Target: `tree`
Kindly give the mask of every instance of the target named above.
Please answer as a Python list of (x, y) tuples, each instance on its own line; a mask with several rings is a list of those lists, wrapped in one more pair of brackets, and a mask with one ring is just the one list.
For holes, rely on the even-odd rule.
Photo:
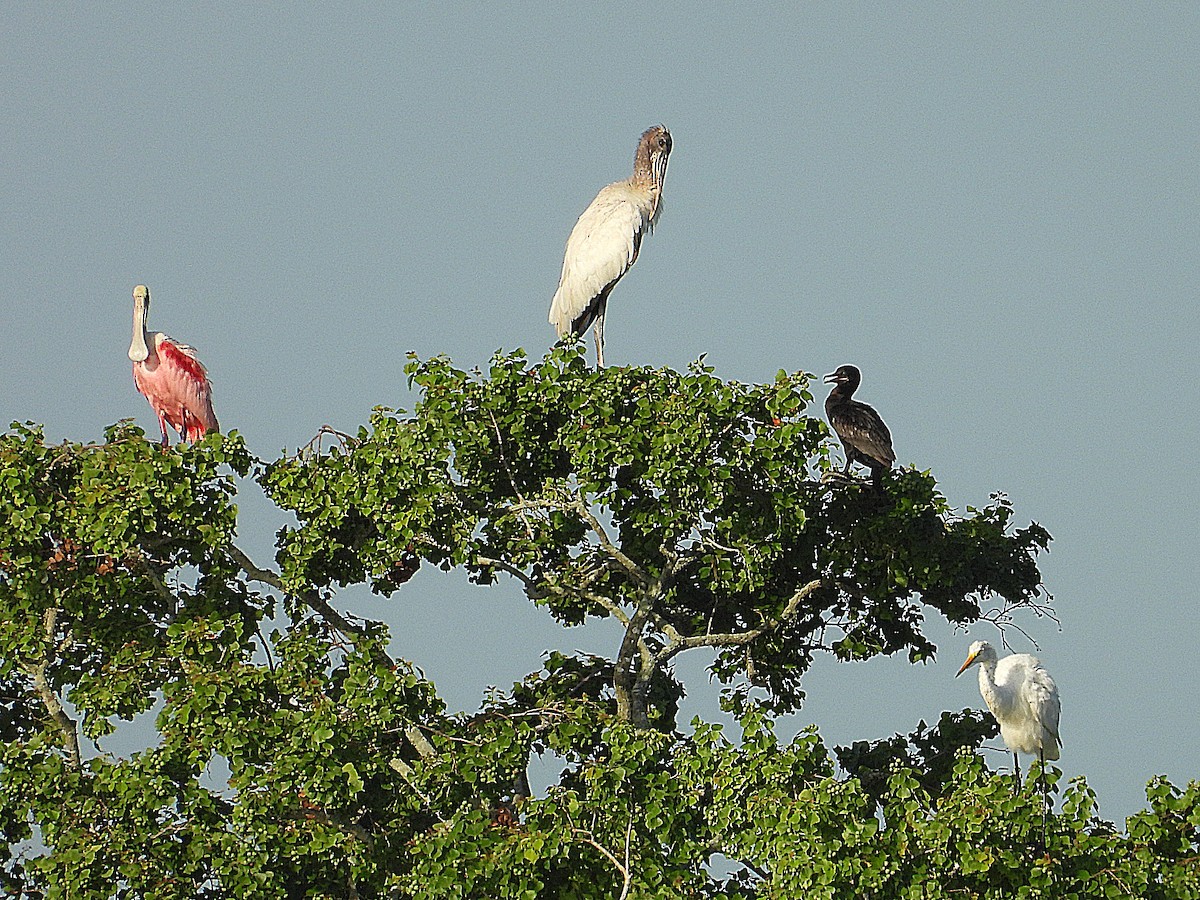
[[(920, 628), (925, 609), (958, 623), (978, 619), (983, 598), (998, 594), (1008, 611), (1038, 604), (1042, 585), (1035, 558), (1050, 537), (1039, 525), (1010, 530), (1011, 505), (998, 494), (986, 508), (955, 518), (928, 473), (905, 471), (894, 477), (883, 502), (859, 486), (819, 479), (829, 468), (827, 427), (804, 413), (811, 400), (807, 375), (780, 372), (772, 385), (723, 382), (700, 362), (685, 373), (647, 368), (588, 370), (579, 351), (568, 347), (532, 368), (522, 353), (495, 357), (487, 378), (456, 370), (443, 358), (412, 362), (407, 371), (424, 396), (410, 419), (380, 409), (356, 440), (325, 455), (281, 460), (268, 467), (264, 482), (272, 498), (301, 522), (281, 543), (282, 576), (289, 591), (370, 580), (377, 591), (392, 593), (396, 563), (412, 554), (442, 567), (465, 566), (484, 585), (502, 572), (521, 580), (529, 597), (567, 625), (591, 616), (616, 618), (625, 629), (612, 680), (618, 716), (639, 726), (672, 727), (670, 663), (679, 653), (702, 646), (718, 650), (712, 672), (731, 688), (730, 703), (744, 705), (751, 685), (762, 687), (773, 712), (794, 711), (802, 701), (801, 679), (817, 651), (849, 659), (904, 651), (916, 662), (935, 650)], [(661, 685), (662, 704), (648, 702), (653, 686)]]
[[(35, 425), (15, 426), (0, 442), (0, 790), (4, 890), (13, 897), (652, 897), (1199, 896), (1200, 787), (1152, 783), (1148, 807), (1121, 832), (1098, 820), (1085, 782), (1072, 782), (1044, 829), (1039, 791), (988, 772), (974, 751), (989, 728), (980, 716), (946, 714), (935, 729), (838, 750), (841, 772), (813, 730), (785, 743), (774, 737), (773, 717), (801, 707), (803, 674), (820, 651), (848, 660), (904, 651), (915, 662), (935, 652), (921, 625), (929, 614), (957, 623), (1045, 608), (1036, 558), (1050, 538), (1037, 524), (1015, 529), (1006, 498), (956, 516), (927, 472), (896, 471), (879, 497), (867, 485), (830, 478), (828, 430), (808, 415), (808, 376), (781, 372), (771, 385), (725, 383), (700, 361), (687, 371), (587, 368), (577, 348), (565, 347), (532, 364), (520, 353), (497, 355), (487, 374), (458, 371), (445, 358), (409, 362), (421, 399), (411, 415), (380, 408), (360, 432), (266, 464), (252, 458), (235, 432), (163, 453), (127, 422), (111, 428), (103, 445), (47, 445)], [(615, 618), (624, 635), (607, 658), (548, 652), (542, 669), (471, 714), (451, 714), (412, 665), (387, 655), (387, 628), (338, 612), (339, 589), (361, 583), (390, 596), (421, 566), (464, 567), (481, 586), (510, 577), (561, 623)], [(678, 725), (675, 656), (700, 647), (716, 653), (711, 667), (743, 732), (730, 741), (716, 724)], [(277, 568), (260, 567), (236, 546), (235, 475), (253, 474), (275, 502), (298, 520), (278, 537)], [(117, 722), (152, 713), (157, 739), (148, 749), (119, 758), (102, 749)], [(564, 770), (547, 792), (531, 797), (524, 773), (533, 753), (558, 757)]]

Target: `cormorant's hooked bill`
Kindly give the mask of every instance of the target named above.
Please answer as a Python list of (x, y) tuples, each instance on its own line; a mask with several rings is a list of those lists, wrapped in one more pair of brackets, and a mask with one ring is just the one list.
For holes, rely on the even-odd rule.
[(882, 491), (882, 475), (896, 459), (889, 430), (879, 414), (869, 405), (852, 399), (861, 382), (861, 372), (856, 366), (845, 364), (824, 377), (824, 382), (836, 385), (824, 402), (829, 423), (841, 441), (847, 460), (843, 474), (849, 475), (852, 464), (857, 462), (870, 468), (876, 488)]

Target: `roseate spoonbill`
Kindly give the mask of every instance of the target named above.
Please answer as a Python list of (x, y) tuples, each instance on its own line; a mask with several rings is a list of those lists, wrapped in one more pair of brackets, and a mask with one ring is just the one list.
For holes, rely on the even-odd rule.
[(636, 149), (633, 177), (605, 186), (580, 216), (567, 241), (559, 284), (552, 300), (549, 317), (560, 338), (570, 333), (582, 335), (593, 322), (598, 368), (603, 367), (604, 325), (607, 300), (615, 285), (636, 261), (644, 235), (653, 229), (662, 211), (661, 198), (672, 141), (671, 133), (659, 124), (643, 132)]
[(870, 405), (851, 399), (861, 381), (860, 369), (852, 365), (842, 365), (823, 380), (836, 385), (824, 402), (828, 420), (841, 441), (846, 457), (845, 475), (849, 475), (852, 463), (858, 462), (871, 468), (875, 489), (882, 491), (882, 475), (896, 459), (892, 446), (890, 432), (879, 414)]
[(1059, 733), (1061, 707), (1057, 688), (1053, 679), (1037, 657), (1027, 654), (1014, 654), (998, 660), (996, 650), (987, 642), (977, 641), (970, 646), (967, 658), (958, 671), (956, 677), (973, 665), (979, 665), (979, 689), (987, 706), (1000, 725), (1001, 735), (1007, 747), (1013, 752), (1015, 773), (1019, 785), (1020, 777), (1018, 753), (1036, 754), (1042, 762), (1059, 759), (1062, 742)]
[(133, 378), (138, 391), (146, 397), (158, 417), (164, 449), (169, 445), (167, 423), (186, 440), (193, 443), (210, 431), (219, 431), (219, 425), (212, 406), (210, 380), (194, 349), (161, 333), (146, 330), (145, 324), (150, 305), (150, 292), (144, 284), (134, 287), (133, 337), (128, 355), (133, 363)]

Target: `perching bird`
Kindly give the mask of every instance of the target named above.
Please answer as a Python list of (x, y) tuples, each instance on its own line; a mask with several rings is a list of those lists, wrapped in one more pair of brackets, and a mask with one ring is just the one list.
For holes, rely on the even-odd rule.
[(1014, 757), (1014, 770), (1019, 784), (1020, 776), (1018, 753), (1035, 754), (1042, 762), (1059, 759), (1062, 742), (1059, 733), (1061, 707), (1057, 688), (1053, 679), (1037, 657), (1027, 654), (1014, 654), (998, 660), (996, 650), (987, 642), (977, 641), (970, 646), (967, 658), (955, 677), (973, 665), (979, 664), (979, 688), (988, 708), (999, 723), (1002, 738)]
[(133, 362), (133, 376), (136, 387), (148, 400), (158, 417), (164, 449), (169, 443), (167, 427), (168, 422), (186, 441), (193, 442), (201, 438), (209, 431), (219, 431), (219, 425), (212, 406), (210, 380), (194, 349), (163, 334), (146, 330), (145, 324), (150, 305), (150, 293), (145, 285), (137, 285), (134, 289), (133, 337), (128, 356)]
[(663, 125), (650, 128), (642, 134), (635, 153), (634, 173), (631, 178), (605, 186), (579, 218), (567, 241), (559, 284), (552, 300), (549, 317), (560, 338), (572, 333), (582, 335), (594, 321), (598, 368), (603, 367), (604, 325), (607, 300), (614, 286), (636, 261), (645, 232), (653, 230), (661, 213), (661, 197), (673, 137)]
[(870, 467), (876, 490), (882, 490), (882, 474), (889, 469), (896, 458), (892, 445), (890, 432), (879, 414), (870, 406), (851, 398), (861, 382), (861, 371), (853, 365), (843, 365), (824, 378), (825, 383), (836, 384), (825, 401), (827, 419), (841, 441), (846, 457), (845, 475), (849, 475), (852, 464), (857, 462)]

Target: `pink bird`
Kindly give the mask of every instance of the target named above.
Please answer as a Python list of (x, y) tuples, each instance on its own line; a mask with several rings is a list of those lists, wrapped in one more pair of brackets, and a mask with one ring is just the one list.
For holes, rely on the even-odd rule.
[(219, 425), (214, 412), (211, 397), (211, 382), (194, 349), (159, 332), (149, 332), (145, 326), (150, 304), (150, 292), (144, 284), (134, 287), (133, 337), (128, 356), (133, 362), (133, 378), (138, 391), (145, 396), (157, 415), (162, 433), (162, 447), (169, 446), (167, 423), (189, 443), (204, 437), (208, 431), (219, 431)]

